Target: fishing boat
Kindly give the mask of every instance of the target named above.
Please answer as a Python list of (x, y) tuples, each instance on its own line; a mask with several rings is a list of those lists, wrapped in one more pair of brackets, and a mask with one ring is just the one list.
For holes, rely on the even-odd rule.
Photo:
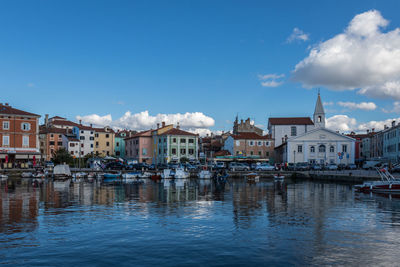
[(246, 174), (245, 177), (247, 181), (252, 182), (258, 182), (260, 177), (257, 173), (248, 173), (250, 174)]
[(376, 168), (377, 171), (381, 179), (380, 181), (376, 181), (366, 182), (364, 184), (360, 185), (355, 185), (354, 187), (356, 191), (363, 192), (389, 193), (399, 194), (400, 192), (400, 180), (394, 177), (387, 169), (383, 168), (382, 169)]
[(198, 174), (198, 178), (201, 179), (211, 179), (212, 177), (212, 172), (208, 170), (201, 170)]
[(103, 176), (103, 181), (107, 182), (108, 181), (115, 181), (120, 179), (121, 178), (121, 174), (119, 173), (105, 173)]
[(180, 168), (176, 168), (174, 178), (177, 179), (185, 179), (190, 177), (190, 174), (183, 169), (185, 168), (178, 167)]
[(71, 174), (70, 169), (68, 165), (64, 164), (65, 165), (57, 165), (54, 167), (53, 176), (54, 180), (66, 180), (72, 177)]

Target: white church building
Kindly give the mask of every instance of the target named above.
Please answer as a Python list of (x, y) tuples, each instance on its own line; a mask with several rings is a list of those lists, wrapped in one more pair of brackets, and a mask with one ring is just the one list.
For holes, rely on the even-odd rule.
[(354, 164), (355, 158), (355, 139), (349, 137), (325, 128), (325, 114), (319, 93), (312, 121), (309, 117), (293, 118), (269, 118), (268, 129), (275, 141), (275, 161), (278, 163), (293, 163), (306, 162), (312, 164), (316, 163), (319, 164)]

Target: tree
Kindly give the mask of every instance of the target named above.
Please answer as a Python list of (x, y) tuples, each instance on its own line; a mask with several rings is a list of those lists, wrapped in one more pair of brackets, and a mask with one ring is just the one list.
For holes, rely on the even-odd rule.
[(189, 159), (186, 157), (181, 157), (180, 159), (180, 163), (185, 163), (189, 162)]
[(69, 152), (64, 148), (59, 148), (58, 150), (53, 153), (53, 160), (55, 164), (61, 164), (65, 163), (71, 165), (73, 164), (73, 159)]

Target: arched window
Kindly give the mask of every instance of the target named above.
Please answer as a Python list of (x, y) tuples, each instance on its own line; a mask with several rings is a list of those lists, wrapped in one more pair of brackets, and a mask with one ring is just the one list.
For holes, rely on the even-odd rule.
[(315, 152), (315, 147), (313, 146), (310, 147), (310, 152), (313, 153)]
[(318, 116), (318, 122), (322, 122), (322, 117), (320, 116)]
[(325, 145), (320, 145), (318, 150), (320, 151), (318, 152), (325, 152), (326, 150), (326, 149)]
[(333, 153), (335, 152), (334, 146), (330, 146), (330, 152)]

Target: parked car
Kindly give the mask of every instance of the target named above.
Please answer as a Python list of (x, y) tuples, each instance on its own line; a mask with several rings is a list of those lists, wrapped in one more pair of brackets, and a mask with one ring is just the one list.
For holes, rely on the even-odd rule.
[(329, 164), (327, 167), (328, 170), (338, 170), (338, 165), (334, 164)]
[(338, 164), (337, 166), (339, 170), (343, 170), (346, 169), (346, 164), (342, 163)]
[(243, 163), (232, 162), (229, 166), (229, 170), (234, 171), (249, 171), (250, 169), (250, 167), (243, 164)]
[(300, 163), (296, 163), (295, 169), (300, 171), (304, 171), (309, 170), (309, 166), (308, 163), (304, 162), (298, 162)]
[(265, 164), (260, 164), (255, 167), (255, 170), (260, 171), (270, 171), (275, 170), (275, 167), (270, 165), (270, 164), (263, 163)]
[(322, 166), (318, 164), (313, 164), (315, 165), (312, 165), (311, 169), (316, 170), (322, 170)]
[(356, 170), (357, 169), (357, 165), (355, 164), (349, 164), (347, 167), (347, 169), (352, 170)]
[(293, 163), (288, 163), (286, 167), (284, 168), (289, 171), (294, 171), (295, 169), (295, 164)]
[(218, 169), (222, 169), (226, 168), (226, 166), (225, 162), (218, 162), (215, 164), (215, 168)]
[(124, 164), (118, 161), (114, 161), (116, 162), (111, 162), (106, 165), (105, 167), (106, 169), (117, 170), (124, 170), (128, 167), (124, 165), (126, 164)]

